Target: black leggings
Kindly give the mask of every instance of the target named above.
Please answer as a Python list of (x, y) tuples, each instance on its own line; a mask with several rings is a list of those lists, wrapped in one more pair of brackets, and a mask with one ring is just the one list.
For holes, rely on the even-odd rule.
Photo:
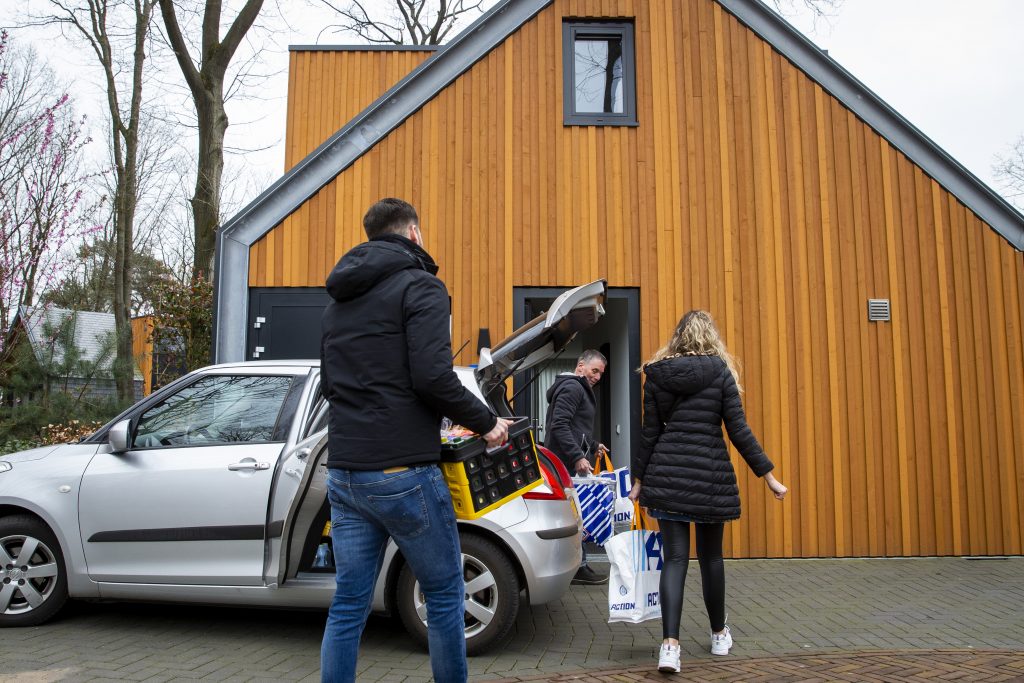
[[(682, 610), (684, 586), (688, 565), (690, 541), (690, 523), (666, 520), (658, 520), (663, 542), (663, 566), (660, 581), (660, 595), (664, 638), (678, 639)], [(725, 578), (722, 543), (723, 543), (724, 523), (711, 524), (696, 524), (696, 549), (701, 575), (704, 600), (712, 631), (721, 631), (725, 625)]]

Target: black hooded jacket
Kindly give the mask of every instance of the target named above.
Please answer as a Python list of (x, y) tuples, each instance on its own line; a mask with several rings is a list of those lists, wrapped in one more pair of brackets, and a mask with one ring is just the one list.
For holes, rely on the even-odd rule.
[(592, 435), (596, 411), (596, 400), (591, 386), (585, 378), (572, 374), (559, 374), (549, 388), (546, 395), (548, 407), (545, 423), (545, 438), (544, 445), (561, 459), (571, 473), (575, 473), (575, 463), (582, 458), (590, 456), (594, 449)]
[(735, 472), (729, 457), (722, 431), (723, 422), (732, 442), (755, 474), (760, 477), (771, 471), (773, 466), (747, 424), (737, 386), (725, 362), (717, 356), (679, 356), (652, 363), (645, 368), (644, 407), (641, 447), (631, 460), (631, 474), (641, 482), (640, 505), (658, 510), (686, 515), (702, 520), (719, 522), (740, 518), (740, 503)]
[(329, 467), (359, 470), (382, 470), (390, 467), (437, 462), (440, 454), (440, 422), (443, 415), (481, 434), (493, 430), (497, 417), (461, 383), (453, 370), (449, 322), (450, 308), (446, 287), (435, 275), (438, 268), (427, 252), (410, 240), (394, 234), (357, 245), (342, 257), (327, 279), (326, 288), (333, 300), (322, 316), (321, 367), (321, 388), (329, 403)]

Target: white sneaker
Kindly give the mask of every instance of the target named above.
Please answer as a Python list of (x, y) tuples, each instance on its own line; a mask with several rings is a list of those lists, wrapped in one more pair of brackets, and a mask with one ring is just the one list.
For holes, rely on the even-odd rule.
[(662, 644), (660, 650), (658, 667), (659, 671), (677, 673), (680, 671), (680, 646), (667, 644)]
[(711, 654), (722, 656), (728, 655), (733, 643), (729, 627), (726, 625), (721, 633), (712, 633), (711, 638)]

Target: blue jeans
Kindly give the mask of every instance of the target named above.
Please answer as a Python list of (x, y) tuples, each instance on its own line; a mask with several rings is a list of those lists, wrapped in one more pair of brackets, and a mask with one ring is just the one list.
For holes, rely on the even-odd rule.
[(450, 494), (438, 466), (412, 467), (397, 473), (328, 469), (328, 496), (331, 506), (331, 532), (336, 571), (336, 591), (328, 616), (321, 651), (321, 681), (348, 683), (354, 681), (359, 643), (371, 606), (373, 588), (381, 567), (388, 537), (393, 538), (417, 579), (427, 602), (428, 642), (435, 683), (464, 683), (467, 679), (464, 625), (464, 604), (465, 592), (459, 538)]

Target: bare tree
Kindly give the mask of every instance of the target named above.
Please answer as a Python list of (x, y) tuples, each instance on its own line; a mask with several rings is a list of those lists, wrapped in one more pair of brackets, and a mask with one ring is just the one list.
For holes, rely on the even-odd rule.
[(1013, 145), (1006, 156), (997, 155), (995, 164), (993, 166), (993, 173), (1002, 186), (1004, 196), (1018, 208), (1024, 211), (1024, 135), (1021, 135)]
[[(439, 45), (444, 42), (463, 21), (477, 16), (494, 4), (494, 0), (351, 0), (346, 3), (335, 0), (318, 0), (319, 3), (334, 11), (339, 16), (339, 22), (324, 28), (355, 36), (368, 43), (385, 44)], [(793, 6), (801, 5), (812, 12), (817, 19), (832, 16), (839, 8), (844, 0), (762, 0), (773, 6), (780, 14), (789, 15), (796, 11)]]
[(387, 0), (385, 9), (374, 7), (366, 0), (351, 0), (347, 5), (327, 0), (319, 0), (322, 4), (336, 12), (340, 19), (339, 23), (327, 27), (339, 32), (354, 35), (369, 43), (388, 44), (440, 45), (462, 20), (481, 14), (492, 1), (486, 0)]
[(117, 358), (114, 367), (119, 399), (130, 400), (134, 395), (131, 318), (132, 284), (131, 278), (135, 220), (139, 194), (139, 162), (143, 77), (156, 0), (48, 0), (53, 12), (46, 16), (33, 18), (35, 24), (58, 24), (85, 42), (93, 52), (104, 78), (114, 166), (113, 219), (115, 247), (113, 258), (114, 290), (114, 311), (117, 334)]
[(191, 55), (174, 0), (159, 0), (167, 38), (191, 93), (197, 116), (199, 142), (195, 191), (190, 201), (194, 228), (194, 248), (193, 277), (210, 280), (214, 254), (216, 230), (220, 222), (221, 185), (224, 168), (224, 139), (229, 123), (225, 110), (225, 80), (229, 66), (247, 32), (251, 29), (263, 6), (263, 0), (247, 0), (222, 38), (222, 0), (206, 0), (202, 7), (201, 38), (198, 58)]
[[(152, 311), (153, 280), (171, 273), (163, 262), (163, 246), (168, 236), (176, 235), (183, 221), (182, 215), (174, 211), (173, 202), (178, 199), (177, 186), (172, 179), (187, 177), (189, 168), (182, 166), (183, 157), (178, 142), (179, 131), (172, 125), (144, 109), (139, 134), (139, 150), (137, 166), (138, 187), (136, 217), (133, 233), (133, 248), (131, 278), (131, 309), (133, 317)], [(46, 294), (45, 301), (61, 307), (79, 310), (112, 312), (114, 287), (113, 266), (116, 244), (111, 213), (106, 212), (104, 224), (96, 226), (95, 233), (78, 245), (72, 267), (65, 271), (59, 284)], [(110, 197), (115, 191), (115, 180), (111, 174), (105, 174), (105, 194)]]
[(834, 15), (840, 8), (844, 0), (761, 0), (769, 3), (781, 14), (787, 16), (796, 12), (794, 6), (801, 5), (812, 14), (815, 19), (826, 18)]

